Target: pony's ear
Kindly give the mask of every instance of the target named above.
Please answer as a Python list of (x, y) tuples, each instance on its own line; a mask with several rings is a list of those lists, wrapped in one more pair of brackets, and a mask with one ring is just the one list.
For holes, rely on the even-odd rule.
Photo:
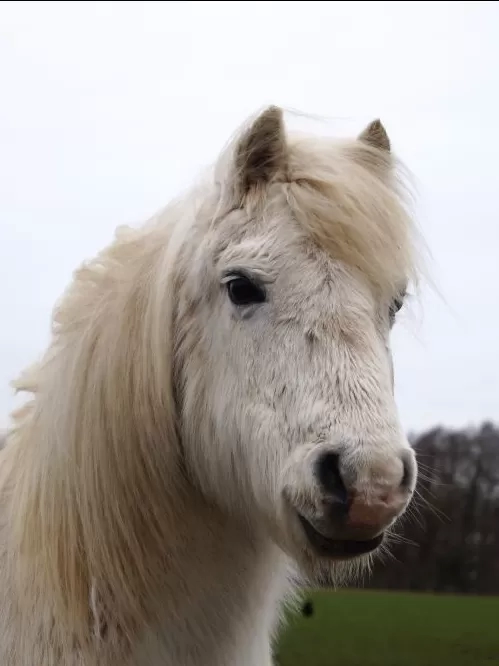
[(372, 147), (385, 152), (390, 152), (391, 148), (390, 140), (386, 131), (380, 120), (376, 119), (371, 122), (359, 135), (358, 140)]
[(376, 119), (371, 122), (357, 137), (356, 141), (350, 144), (350, 153), (353, 159), (378, 178), (385, 180), (390, 177), (392, 171), (393, 159), (390, 140), (386, 131), (380, 120)]
[(242, 201), (251, 190), (260, 189), (284, 173), (286, 169), (287, 153), (285, 130), (282, 109), (275, 106), (270, 106), (261, 113), (242, 136), (235, 148), (234, 163), (236, 180), (235, 184), (236, 194)]

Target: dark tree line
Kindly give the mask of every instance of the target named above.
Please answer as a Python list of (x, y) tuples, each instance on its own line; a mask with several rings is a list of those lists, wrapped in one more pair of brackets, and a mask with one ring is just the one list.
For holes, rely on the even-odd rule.
[(391, 555), (387, 555), (374, 566), (372, 575), (364, 586), (377, 588), (472, 594), (499, 594), (499, 428), (487, 422), (478, 429), (455, 431), (438, 428), (411, 439), (420, 467), (420, 476), (416, 496), (409, 514), (397, 528), (390, 547)]

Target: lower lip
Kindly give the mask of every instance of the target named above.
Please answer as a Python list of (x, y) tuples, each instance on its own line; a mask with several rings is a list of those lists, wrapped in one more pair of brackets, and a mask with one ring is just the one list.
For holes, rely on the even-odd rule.
[(345, 559), (366, 554), (373, 551), (381, 545), (384, 537), (383, 533), (372, 539), (363, 541), (347, 540), (336, 540), (327, 538), (321, 534), (302, 516), (298, 514), (302, 526), (309, 542), (316, 552), (321, 556), (332, 558)]

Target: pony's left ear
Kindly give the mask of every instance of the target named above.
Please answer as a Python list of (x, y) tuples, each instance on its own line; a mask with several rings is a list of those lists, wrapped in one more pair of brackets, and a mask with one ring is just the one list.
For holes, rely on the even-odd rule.
[(350, 145), (350, 149), (352, 158), (377, 177), (383, 180), (391, 176), (393, 164), (393, 157), (391, 151), (391, 143), (387, 133), (380, 120), (376, 119), (371, 122), (357, 137), (356, 141)]
[(270, 106), (261, 113), (243, 135), (236, 146), (234, 158), (236, 195), (241, 202), (251, 191), (260, 190), (274, 180), (285, 173), (287, 165), (287, 147), (282, 108)]
[(379, 119), (375, 119), (359, 134), (358, 140), (376, 149), (389, 153), (391, 149), (391, 144), (387, 133), (383, 125)]

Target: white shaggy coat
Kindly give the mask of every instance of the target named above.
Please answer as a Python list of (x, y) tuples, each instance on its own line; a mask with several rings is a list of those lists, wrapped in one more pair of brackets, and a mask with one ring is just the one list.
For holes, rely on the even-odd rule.
[[(353, 140), (345, 141), (286, 135), (281, 110), (271, 106), (236, 136), (205, 181), (138, 230), (120, 229), (113, 244), (80, 268), (54, 312), (52, 340), (43, 358), (15, 383), (33, 396), (16, 414), (0, 459), (0, 665), (13, 666), (268, 666), (283, 600), (292, 590), (291, 572), (313, 582), (332, 582), (368, 563), (369, 556), (350, 559), (325, 557), (309, 543), (297, 519), (298, 512), (326, 530), (322, 488), (312, 470), (320, 452), (340, 452), (342, 478), (369, 507), (379, 489), (397, 487), (404, 465), (414, 465), (394, 404), (388, 333), (408, 283), (417, 277), (413, 229), (386, 132), (377, 120)], [(229, 283), (238, 275), (258, 283), (262, 302), (243, 305), (231, 303)], [(394, 513), (403, 513), (414, 487), (414, 473)]]

